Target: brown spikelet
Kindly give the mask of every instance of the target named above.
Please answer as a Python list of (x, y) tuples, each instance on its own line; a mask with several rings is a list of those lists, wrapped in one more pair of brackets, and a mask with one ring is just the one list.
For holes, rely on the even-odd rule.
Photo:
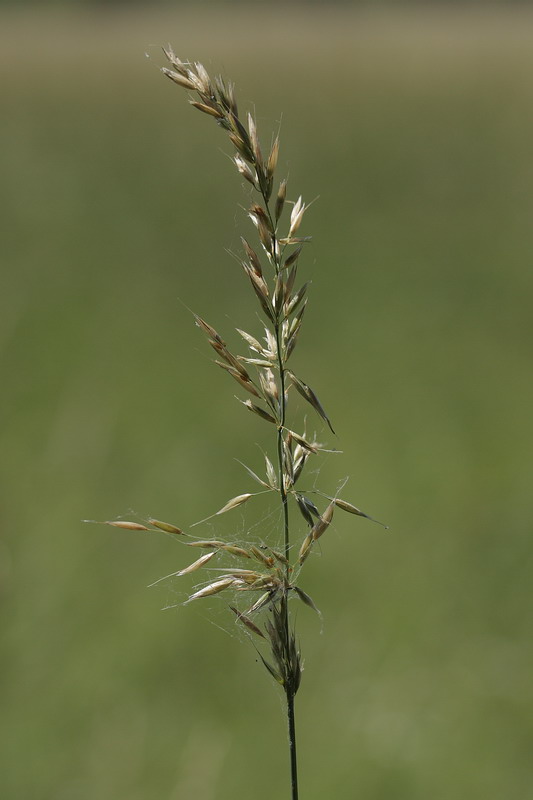
[(279, 312), (286, 293), (286, 288), (283, 277), (283, 273), (280, 271), (277, 276), (274, 291), (272, 302), (273, 308), (276, 312)]
[(164, 74), (169, 78), (175, 83), (184, 88), (191, 90), (195, 90), (198, 88), (193, 81), (189, 78), (178, 72), (169, 69), (164, 67), (160, 71)]
[(237, 459), (238, 463), (240, 463), (250, 476), (261, 485), (269, 490), (271, 488), (268, 483), (267, 483), (262, 479), (250, 468), (245, 464)]
[(228, 501), (215, 515), (220, 515), (239, 506), (243, 504), (251, 498), (254, 494), (248, 493), (237, 496)]
[(255, 171), (239, 154), (234, 157), (234, 162), (239, 172), (248, 182), (252, 184), (255, 188), (257, 184), (257, 175)]
[(339, 508), (349, 513), (363, 517), (367, 519), (380, 525), (386, 529), (388, 529), (388, 526), (363, 512), (358, 508), (352, 504), (338, 498), (334, 498), (335, 505)]
[(289, 238), (292, 238), (294, 233), (297, 231), (300, 226), (303, 216), (307, 207), (303, 202), (301, 195), (294, 205), (291, 214), (290, 223)]
[(191, 100), (189, 101), (192, 106), (206, 114), (213, 116), (219, 120), (223, 115), (215, 106)]
[(247, 610), (246, 614), (256, 613), (267, 605), (273, 600), (273, 596), (271, 591), (267, 591), (261, 595), (257, 601)]
[(260, 354), (264, 354), (264, 349), (255, 337), (252, 336), (248, 333), (242, 330), (237, 328), (237, 331), (249, 345), (250, 349)]
[[(272, 254), (273, 252), (273, 232), (269, 218), (262, 207), (254, 203), (249, 210), (249, 216), (257, 229), (260, 241), (267, 253)], [(258, 175), (259, 180), (262, 178)]]
[(241, 612), (235, 607), (230, 605), (230, 609), (235, 613), (239, 621), (243, 623), (247, 628), (257, 635), (264, 639), (266, 638), (263, 633), (254, 622), (248, 618), (243, 612)]
[(235, 118), (238, 118), (238, 109), (236, 100), (235, 95), (235, 86), (232, 82), (228, 86), (228, 93), (227, 93), (229, 101), (230, 110), (232, 114)]
[(279, 137), (276, 137), (271, 150), (268, 160), (266, 169), (267, 177), (272, 178), (274, 174), (277, 165), (279, 153)]
[(246, 161), (253, 163), (253, 156), (247, 143), (237, 133), (231, 132), (228, 135), (230, 140), (236, 148)]
[(259, 376), (259, 381), (263, 395), (271, 407), (274, 409), (278, 409), (279, 393), (277, 384), (274, 377), (273, 371), (269, 368), (265, 368), (260, 371)]
[(165, 532), (174, 534), (179, 535), (185, 535), (183, 530), (172, 524), (151, 518), (149, 518), (148, 523), (152, 526), (157, 528)]
[(277, 550), (270, 548), (270, 552), (272, 553), (276, 560), (288, 567), (289, 567), (290, 570), (290, 564), (288, 560), (285, 555), (281, 553)]
[(335, 502), (331, 501), (322, 515), (315, 524), (310, 532), (310, 534), (315, 541), (320, 538), (330, 525), (332, 519), (335, 506)]
[(258, 548), (253, 545), (249, 548), (251, 553), (254, 558), (261, 563), (262, 563), (269, 567), (272, 567), (274, 563), (274, 559), (270, 556), (269, 556), (264, 553)]
[(267, 477), (270, 485), (275, 488), (278, 488), (278, 484), (276, 472), (272, 463), (265, 453), (264, 459), (265, 457), (265, 465)]
[(291, 446), (291, 439), (288, 437), (282, 440), (282, 456), (283, 478), (283, 483), (286, 494), (288, 493), (294, 483), (294, 461)]
[(262, 206), (256, 203), (253, 203), (249, 211), (249, 215), (257, 221), (261, 221), (269, 232), (273, 234), (273, 231), (269, 216), (265, 211)]
[[(297, 264), (295, 263), (291, 268), (286, 280), (285, 287), (284, 300), (286, 307), (289, 300), (294, 284), (297, 271)], [(288, 316), (287, 310), (284, 316)]]
[(305, 464), (311, 452), (302, 450), (301, 454), (295, 456), (293, 464), (293, 481), (294, 485), (297, 482), (301, 475), (305, 466)]
[(243, 376), (242, 369), (237, 369), (226, 363), (215, 360), (216, 364), (225, 370), (247, 391), (256, 397), (260, 398), (261, 396), (248, 376)]
[(275, 681), (283, 686), (284, 684), (284, 680), (281, 674), (263, 657), (261, 653), (259, 653), (260, 659), (261, 657), (262, 662), (269, 673), (271, 674)]
[(292, 587), (304, 604), (305, 604), (314, 610), (317, 614), (321, 615), (321, 613), (310, 596), (299, 587), (297, 586), (292, 586)]
[(200, 82), (202, 94), (209, 97), (213, 97), (213, 89), (211, 84), (211, 80), (207, 71), (203, 65), (199, 62), (195, 62), (194, 66), (196, 71), (196, 74)]
[(270, 414), (265, 410), (255, 404), (250, 400), (243, 401), (241, 400), (239, 401), (251, 411), (259, 416), (266, 421), (276, 424), (276, 419)]
[(262, 170), (263, 164), (263, 158), (260, 146), (255, 122), (251, 114), (248, 114), (248, 128), (252, 149), (257, 166)]
[(296, 345), (306, 307), (307, 299), (297, 314), (293, 319), (289, 328), (289, 332), (286, 344), (286, 360), (288, 360)]
[(284, 268), (286, 269), (292, 266), (297, 262), (303, 246), (299, 246), (287, 257), (283, 265)]
[(245, 380), (250, 381), (250, 377), (249, 374), (239, 359), (232, 354), (229, 350), (213, 339), (209, 339), (208, 342), (221, 358), (241, 375)]
[(295, 493), (295, 498), (297, 502), (298, 507), (303, 517), (310, 527), (313, 527), (314, 521), (309, 509), (308, 509), (303, 497), (303, 496), (298, 493)]
[(268, 285), (261, 274), (259, 274), (250, 268), (248, 264), (243, 264), (244, 270), (250, 279), (255, 290), (266, 303), (268, 303), (270, 294), (269, 292)]
[(302, 565), (308, 556), (310, 552), (311, 547), (314, 541), (314, 539), (310, 532), (305, 538), (300, 548), (298, 560), (300, 565)]
[(123, 520), (116, 520), (114, 521), (105, 521), (104, 524), (123, 529), (131, 530), (136, 531), (149, 531), (150, 529), (144, 525), (134, 522)]
[(286, 197), (287, 186), (287, 182), (285, 179), (281, 181), (278, 191), (276, 199), (275, 208), (275, 219), (277, 223), (281, 216), (283, 209)]
[(187, 545), (191, 547), (208, 548), (215, 548), (215, 549), (224, 547), (225, 542), (218, 540), (195, 540), (197, 541), (187, 542)]
[(330, 421), (316, 394), (314, 392), (308, 385), (294, 375), (291, 371), (287, 370), (287, 373), (296, 389), (313, 407), (329, 426), (332, 433), (336, 433), (333, 429)]
[(194, 562), (187, 567), (181, 570), (176, 573), (177, 576), (182, 576), (193, 572), (199, 569), (211, 560), (215, 554), (215, 552), (211, 552), (202, 556)]
[(166, 47), (162, 47), (163, 52), (168, 60), (172, 65), (176, 71), (185, 76), (187, 75), (187, 68), (185, 64), (176, 56), (170, 44)]
[(309, 442), (302, 436), (291, 430), (288, 432), (290, 439), (295, 441), (302, 447), (307, 450), (311, 453), (318, 453), (318, 447), (314, 444)]
[(293, 313), (299, 305), (304, 298), (308, 287), (311, 282), (306, 282), (293, 296), (293, 297), (288, 300), (286, 308), (286, 314), (287, 316)]
[(196, 599), (202, 598), (216, 594), (228, 588), (234, 584), (234, 578), (223, 578), (204, 587), (191, 595), (185, 603), (185, 605)]
[(308, 524), (312, 527), (315, 523), (314, 517), (320, 518), (320, 515), (316, 506), (310, 499), (295, 491), (294, 495), (301, 513)]
[(246, 265), (243, 265), (250, 279), (252, 287), (268, 320), (274, 323), (275, 319), (275, 315), (268, 296), (268, 290), (265, 283), (260, 281), (258, 277), (251, 270), (247, 269)]
[(243, 548), (235, 545), (227, 544), (221, 547), (220, 549), (230, 553), (231, 554), (239, 557), (248, 558), (252, 558), (249, 552)]
[(247, 257), (249, 261), (249, 265), (258, 276), (262, 276), (263, 273), (260, 260), (255, 251), (244, 237), (241, 237), (241, 241), (243, 245)]
[(205, 333), (224, 347), (226, 346), (226, 343), (213, 327), (200, 317), (198, 315), (194, 314), (195, 321), (197, 325), (203, 329)]

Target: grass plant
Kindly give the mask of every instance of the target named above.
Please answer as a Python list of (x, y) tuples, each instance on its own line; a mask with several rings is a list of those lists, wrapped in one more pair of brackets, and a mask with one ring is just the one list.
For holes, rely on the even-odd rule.
[[(233, 84), (218, 75), (213, 81), (202, 64), (179, 60), (170, 46), (163, 50), (170, 66), (161, 70), (172, 82), (189, 93), (189, 104), (214, 120), (227, 135), (235, 151), (232, 158), (239, 175), (251, 186), (252, 197), (247, 213), (258, 242), (253, 244), (241, 236), (242, 252), (236, 258), (250, 284), (253, 302), (257, 304), (261, 329), (253, 333), (236, 329), (245, 346), (244, 355), (230, 348), (225, 339), (210, 323), (194, 313), (195, 324), (202, 330), (216, 356), (214, 363), (235, 381), (244, 397), (237, 398), (247, 411), (272, 430), (272, 458), (266, 455), (264, 477), (244, 465), (250, 479), (261, 488), (235, 495), (217, 511), (190, 528), (230, 512), (262, 494), (275, 494), (279, 499), (281, 525), (277, 541), (259, 544), (202, 538), (171, 523), (152, 518), (143, 523), (120, 519), (106, 523), (123, 529), (165, 532), (189, 547), (207, 550), (205, 554), (160, 580), (184, 577), (203, 569), (211, 571), (211, 576), (194, 587), (184, 604), (224, 593), (234, 598), (227, 606), (247, 633), (268, 673), (284, 691), (287, 718), (292, 800), (298, 799), (298, 775), (296, 737), (295, 700), (302, 678), (302, 658), (290, 607), (293, 598), (319, 613), (314, 601), (299, 583), (303, 566), (331, 524), (336, 509), (377, 522), (340, 495), (344, 481), (333, 496), (316, 488), (301, 488), (307, 464), (323, 452), (338, 452), (307, 432), (305, 421), (289, 413), (292, 400), (302, 398), (328, 434), (336, 435), (330, 419), (315, 390), (287, 365), (299, 340), (308, 299), (309, 280), (299, 285), (298, 276), (300, 260), (311, 237), (299, 235), (307, 205), (300, 196), (291, 201), (287, 196), (288, 179), (276, 180), (280, 141), (276, 134), (264, 155), (253, 114), (247, 113), (245, 122), (240, 117)], [(294, 534), (291, 514), (295, 510), (305, 531)]]
[[(342, 495), (393, 523), (393, 537), (339, 510), (306, 562), (299, 582), (325, 614), (323, 635), (316, 615), (295, 597), (289, 605), (306, 663), (296, 701), (301, 796), (308, 800), (365, 796), (377, 800), (527, 797), (532, 782), (531, 741), (531, 446), (533, 440), (530, 299), (533, 291), (531, 210), (533, 24), (526, 9), (465, 15), (459, 8), (436, 14), (358, 14), (355, 8), (283, 9), (260, 7), (234, 15), (221, 8), (169, 9), (164, 13), (55, 15), (40, 7), (1, 17), (4, 123), (1, 128), (4, 307), (0, 330), (3, 371), (0, 589), (2, 593), (2, 795), (8, 798), (213, 799), (249, 796), (262, 800), (288, 795), (283, 691), (270, 680), (227, 601), (238, 607), (230, 590), (160, 614), (160, 606), (188, 598), (197, 572), (144, 587), (209, 551), (188, 549), (177, 536), (75, 524), (80, 516), (170, 519), (187, 526), (238, 493), (254, 490), (234, 455), (262, 474), (261, 445), (275, 462), (275, 429), (235, 402), (237, 383), (209, 362), (210, 345), (175, 300), (179, 296), (232, 342), (235, 327), (256, 330), (248, 278), (220, 249), (239, 250), (242, 192), (225, 135), (187, 104), (186, 93), (149, 65), (140, 48), (148, 42), (185, 41), (187, 53), (237, 79), (240, 105), (256, 100), (260, 135), (265, 142), (283, 110), (279, 168), (306, 200), (321, 196), (305, 214), (301, 229), (314, 235), (299, 261), (303, 280), (313, 278), (300, 340), (287, 365), (311, 384), (323, 401), (345, 455), (313, 456), (296, 488), (315, 482), (334, 496), (337, 476), (351, 475)], [(269, 492), (189, 532), (229, 541), (277, 541), (278, 497)], [(299, 546), (299, 511), (291, 509), (291, 542)], [(290, 418), (306, 402), (290, 389)]]

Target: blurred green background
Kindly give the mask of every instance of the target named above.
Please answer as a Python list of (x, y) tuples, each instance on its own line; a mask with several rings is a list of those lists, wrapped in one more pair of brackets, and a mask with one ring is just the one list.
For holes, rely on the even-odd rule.
[[(351, 476), (343, 496), (392, 526), (389, 532), (358, 518), (338, 514), (319, 555), (308, 561), (302, 584), (324, 612), (324, 628), (307, 608), (297, 612), (306, 669), (298, 702), (301, 798), (364, 798), (375, 800), (497, 800), (527, 796), (532, 777), (531, 533), (533, 164), (533, 16), (526, 10), (361, 10), (332, 8), (151, 8), (71, 12), (19, 6), (0, 15), (2, 289), (0, 316), (1, 395), (0, 586), (2, 597), (2, 796), (9, 800), (171, 800), (288, 797), (286, 739), (281, 700), (248, 643), (240, 641), (223, 600), (159, 611), (184, 598), (172, 581), (149, 590), (145, 586), (187, 562), (175, 540), (83, 524), (81, 520), (154, 515), (186, 527), (252, 486), (235, 457), (258, 469), (271, 432), (236, 404), (232, 382), (209, 364), (211, 357), (183, 302), (229, 336), (235, 326), (257, 331), (254, 299), (228, 250), (250, 229), (242, 209), (248, 195), (229, 163), (227, 142), (211, 121), (190, 109), (182, 92), (158, 74), (160, 44), (171, 41), (176, 51), (236, 80), (241, 108), (254, 108), (264, 143), (282, 119), (280, 173), (289, 172), (290, 197), (319, 198), (307, 213), (303, 232), (314, 236), (301, 267), (313, 281), (309, 310), (292, 367), (315, 388), (333, 419), (344, 454), (320, 461), (320, 487), (332, 493), (341, 477)], [(269, 509), (250, 504), (225, 522), (224, 536), (244, 535)]]

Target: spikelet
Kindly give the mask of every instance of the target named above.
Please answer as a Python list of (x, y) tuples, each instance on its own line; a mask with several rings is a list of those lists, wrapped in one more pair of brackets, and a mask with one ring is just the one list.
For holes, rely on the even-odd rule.
[(262, 631), (258, 627), (250, 618), (233, 606), (229, 605), (230, 609), (235, 613), (239, 621), (243, 623), (246, 627), (258, 636), (264, 639), (266, 639)]
[(165, 532), (174, 534), (179, 535), (184, 535), (184, 531), (183, 531), (175, 525), (151, 518), (149, 518), (148, 523), (152, 526), (157, 528)]
[(236, 580), (232, 577), (224, 578), (211, 583), (191, 595), (185, 603), (188, 604), (194, 600), (214, 595), (228, 588), (234, 584)]
[(115, 527), (135, 531), (149, 531), (150, 529), (144, 525), (135, 522), (123, 520), (116, 520), (114, 521), (105, 521), (104, 525), (105, 524)]
[(220, 515), (241, 505), (248, 501), (254, 494), (249, 493), (245, 493), (237, 496), (228, 501), (220, 510), (216, 512), (216, 515)]

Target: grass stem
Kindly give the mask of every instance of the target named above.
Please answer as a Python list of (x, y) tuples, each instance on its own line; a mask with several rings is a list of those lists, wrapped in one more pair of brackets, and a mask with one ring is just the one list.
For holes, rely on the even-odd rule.
[(297, 761), (296, 733), (295, 722), (294, 692), (287, 690), (286, 694), (287, 704), (288, 730), (290, 755), (291, 775), (291, 800), (298, 800), (298, 784)]

